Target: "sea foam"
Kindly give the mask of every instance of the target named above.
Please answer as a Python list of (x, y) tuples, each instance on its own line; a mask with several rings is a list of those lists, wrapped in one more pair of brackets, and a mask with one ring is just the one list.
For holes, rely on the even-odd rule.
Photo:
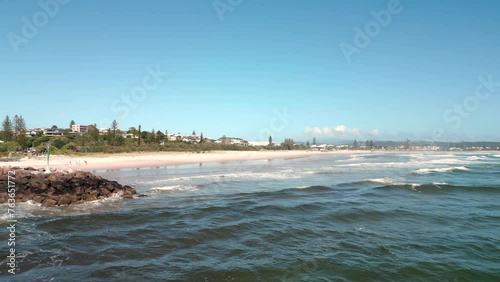
[(164, 186), (151, 188), (150, 191), (160, 193), (164, 192), (179, 191), (193, 191), (198, 190), (204, 186), (202, 185), (173, 185), (171, 186)]
[(469, 169), (463, 166), (458, 166), (460, 167), (455, 167), (435, 168), (425, 168), (419, 169), (413, 172), (415, 174), (421, 174), (440, 173), (448, 173), (456, 171), (468, 171)]
[(368, 179), (367, 181), (375, 183), (386, 184), (391, 184), (404, 185), (405, 183), (400, 180), (395, 179), (391, 178), (377, 178), (375, 179)]

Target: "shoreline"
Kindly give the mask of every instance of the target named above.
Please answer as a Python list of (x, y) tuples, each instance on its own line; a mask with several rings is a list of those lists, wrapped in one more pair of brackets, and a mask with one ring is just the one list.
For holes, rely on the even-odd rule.
[[(51, 156), (50, 163), (50, 169), (67, 170), (75, 171), (77, 170), (86, 171), (126, 169), (169, 166), (185, 165), (203, 163), (223, 163), (237, 161), (244, 161), (274, 159), (288, 159), (330, 155), (361, 154), (406, 154), (410, 153), (425, 154), (455, 154), (458, 152), (442, 151), (366, 151), (362, 150), (352, 151), (311, 151), (301, 150), (299, 151), (213, 151), (204, 153), (172, 152), (157, 152), (105, 154), (100, 154), (85, 156), (77, 156), (55, 155)], [(38, 169), (43, 168), (47, 168), (47, 164), (45, 155), (33, 158), (23, 158), (18, 161), (8, 162), (2, 162), (0, 166), (25, 167), (32, 167)], [(479, 152), (459, 152), (463, 154), (492, 153), (499, 153), (495, 152), (477, 151)]]
[[(321, 155), (331, 154), (336, 152), (296, 151), (214, 151), (205, 153), (169, 152), (120, 153), (107, 155), (102, 154), (91, 156), (76, 156), (54, 155), (50, 157), (50, 169), (80, 171), (113, 170), (168, 166), (186, 165), (202, 163), (221, 163), (237, 161), (243, 161), (273, 159), (281, 159), (300, 158)], [(32, 167), (36, 169), (47, 168), (46, 156), (32, 158), (23, 158), (17, 161), (1, 163), (1, 166), (24, 167)]]

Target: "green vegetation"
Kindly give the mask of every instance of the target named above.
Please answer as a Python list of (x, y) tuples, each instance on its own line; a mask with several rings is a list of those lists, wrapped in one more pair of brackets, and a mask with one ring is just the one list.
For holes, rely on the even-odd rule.
[[(0, 153), (5, 152), (14, 152), (30, 148), (34, 148), (36, 154), (44, 154), (49, 143), (53, 154), (77, 154), (100, 153), (119, 153), (142, 152), (170, 151), (189, 152), (199, 152), (221, 150), (244, 151), (253, 151), (265, 149), (274, 150), (286, 150), (307, 149), (306, 145), (296, 145), (292, 139), (287, 139), (280, 145), (257, 146), (257, 147), (232, 144), (225, 142), (217, 143), (207, 142), (207, 139), (201, 138), (199, 142), (186, 142), (179, 139), (170, 141), (166, 141), (166, 135), (159, 131), (143, 132), (137, 131), (137, 136), (131, 139), (129, 135), (126, 139), (119, 130), (111, 130), (107, 133), (103, 135), (99, 135), (96, 129), (91, 128), (89, 131), (81, 135), (56, 136), (50, 137), (44, 136), (27, 138), (25, 147), (14, 141), (9, 141), (4, 143), (0, 143)], [(132, 128), (126, 134), (133, 134)], [(140, 137), (141, 143), (137, 143)]]
[(13, 137), (12, 130), (12, 123), (8, 115), (7, 115), (2, 123), (2, 134), (0, 135), (0, 139), (4, 141), (12, 141)]
[(0, 143), (0, 153), (14, 152), (20, 150), (21, 148), (21, 147), (17, 142), (13, 141), (7, 141), (9, 142)]
[(26, 147), (27, 143), (26, 131), (27, 131), (25, 122), (23, 117), (21, 116), (15, 115), (14, 118), (14, 139), (22, 148)]
[(284, 143), (281, 145), (287, 150), (293, 150), (294, 148), (294, 144), (295, 144), (293, 140), (294, 139), (285, 139)]
[[(248, 151), (265, 149), (280, 150), (306, 149), (304, 146), (295, 145), (291, 139), (286, 139), (282, 146), (265, 146), (255, 147), (238, 144), (231, 144), (230, 139), (224, 136), (219, 143), (214, 143), (203, 137), (203, 132), (197, 142), (187, 142), (178, 137), (174, 140), (168, 140), (168, 131), (163, 132), (159, 130), (142, 131), (140, 124), (137, 129), (133, 127), (126, 132), (119, 131), (116, 119), (112, 124), (111, 128), (104, 134), (100, 133), (96, 125), (89, 125), (87, 133), (70, 135), (67, 129), (64, 136), (44, 136), (39, 132), (34, 136), (28, 135), (25, 122), (22, 116), (15, 115), (13, 121), (6, 115), (1, 127), (0, 138), (4, 142), (0, 144), (0, 156), (8, 155), (12, 153), (19, 153), (39, 155), (45, 154), (48, 146), (50, 146), (52, 154), (80, 154), (105, 153), (150, 152), (161, 151), (202, 152), (220, 150)], [(51, 129), (58, 129), (58, 125), (53, 125)], [(72, 119), (70, 126), (76, 124)], [(271, 135), (268, 140), (272, 143)], [(192, 135), (196, 135), (194, 129)]]

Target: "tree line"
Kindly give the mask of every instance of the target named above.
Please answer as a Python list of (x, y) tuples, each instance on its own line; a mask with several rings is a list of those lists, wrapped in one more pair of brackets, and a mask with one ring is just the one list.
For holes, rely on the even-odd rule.
[[(26, 123), (23, 117), (16, 115), (12, 121), (7, 115), (2, 123), (0, 138), (5, 143), (0, 143), (0, 154), (8, 152), (14, 152), (31, 148), (35, 149), (36, 154), (42, 154), (46, 152), (49, 145), (53, 154), (103, 153), (113, 153), (147, 151), (178, 151), (201, 152), (219, 150), (259, 150), (263, 148), (275, 150), (282, 150), (305, 149), (305, 146), (299, 146), (295, 145), (292, 139), (287, 139), (280, 145), (272, 146), (272, 137), (269, 138), (270, 144), (262, 147), (242, 146), (227, 142), (217, 143), (208, 142), (201, 132), (199, 142), (195, 143), (191, 142), (186, 142), (180, 139), (172, 140), (168, 140), (168, 130), (162, 131), (153, 129), (150, 131), (143, 131), (141, 125), (137, 127), (131, 127), (127, 132), (123, 132), (118, 128), (118, 124), (115, 119), (105, 134), (101, 134), (95, 123), (88, 126), (87, 131), (82, 134), (75, 135), (67, 134), (60, 136), (45, 136), (39, 131), (36, 136), (28, 137), (27, 132)], [(51, 129), (58, 129), (57, 125), (53, 125)], [(71, 126), (76, 123), (72, 120), (69, 125)], [(196, 135), (194, 129), (192, 135)], [(72, 130), (65, 130), (68, 133)]]
[(0, 140), (1, 140), (8, 144), (4, 146), (13, 145), (17, 145), (11, 142), (17, 143), (18, 146), (23, 147), (27, 147), (27, 139), (26, 134), (27, 130), (25, 121), (22, 116), (15, 115), (12, 121), (8, 115), (7, 115), (2, 123), (2, 130), (0, 133)]

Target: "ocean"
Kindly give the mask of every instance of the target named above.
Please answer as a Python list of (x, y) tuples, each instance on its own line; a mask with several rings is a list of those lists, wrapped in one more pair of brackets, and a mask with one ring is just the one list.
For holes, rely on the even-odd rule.
[[(7, 281), (500, 281), (500, 155), (477, 153), (327, 154), (304, 158), (219, 163), (104, 171), (95, 171), (101, 176), (132, 186), (148, 197), (125, 200), (117, 197), (70, 207), (46, 208), (30, 202), (16, 205), (16, 251), (19, 270), (16, 276), (8, 273), (7, 258), (0, 267), (0, 280)], [(7, 256), (8, 229), (2, 228), (0, 241), (3, 259)], [(2, 204), (1, 226), (7, 226), (7, 206)]]

